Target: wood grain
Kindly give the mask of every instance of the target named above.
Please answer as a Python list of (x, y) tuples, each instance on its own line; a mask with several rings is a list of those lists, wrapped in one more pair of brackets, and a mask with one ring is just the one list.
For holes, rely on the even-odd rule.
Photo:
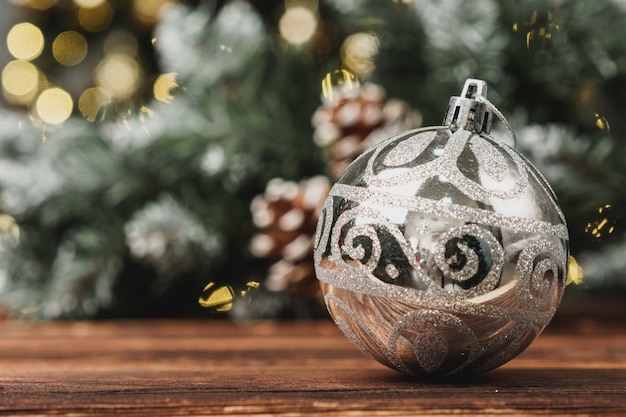
[(0, 415), (123, 415), (127, 416), (228, 415), (357, 415), (380, 416), (411, 415), (626, 415), (626, 310), (617, 302), (613, 309), (605, 306), (592, 313), (565, 309), (527, 351), (504, 367), (472, 379), (433, 383), (416, 381), (384, 367), (361, 353), (328, 321), (233, 323), (219, 320), (38, 323), (0, 322)]

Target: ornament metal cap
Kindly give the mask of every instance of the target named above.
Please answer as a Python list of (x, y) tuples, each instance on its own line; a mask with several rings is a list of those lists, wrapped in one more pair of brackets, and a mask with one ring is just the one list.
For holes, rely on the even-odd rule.
[(487, 82), (477, 79), (467, 79), (462, 90), (461, 96), (454, 96), (450, 98), (448, 108), (444, 120), (443, 125), (448, 127), (453, 131), (462, 128), (477, 133), (482, 133), (489, 134), (491, 128), (492, 118), (491, 107), (486, 99), (487, 91)]

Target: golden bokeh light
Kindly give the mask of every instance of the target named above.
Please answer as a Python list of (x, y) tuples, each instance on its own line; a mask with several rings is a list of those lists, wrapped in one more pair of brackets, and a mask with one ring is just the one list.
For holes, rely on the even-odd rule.
[(553, 15), (551, 11), (546, 11), (545, 18), (541, 17), (538, 17), (538, 11), (534, 10), (531, 15), (529, 21), (521, 23), (515, 22), (512, 27), (513, 32), (517, 32), (526, 28), (525, 38), (526, 36), (526, 47), (530, 50), (534, 48), (542, 49), (548, 45), (552, 39), (554, 34), (561, 30), (561, 28), (557, 22), (553, 20)]
[[(203, 290), (204, 295), (198, 298), (198, 302), (200, 306), (211, 309), (216, 312), (229, 312), (232, 308), (236, 293), (230, 285), (221, 285), (217, 286), (214, 282), (211, 282), (205, 286)], [(245, 288), (238, 291), (238, 296), (245, 298), (250, 302), (251, 298), (250, 292), (260, 288), (260, 283), (255, 281), (248, 281)]]
[(370, 75), (375, 70), (374, 58), (378, 53), (380, 44), (378, 37), (373, 34), (367, 33), (357, 33), (347, 37), (341, 47), (341, 54), (343, 64), (352, 71), (360, 78), (364, 78)]
[(611, 204), (605, 204), (597, 209), (597, 217), (588, 222), (585, 228), (585, 232), (600, 241), (607, 237), (614, 232), (617, 221), (617, 216)]
[(98, 87), (94, 87), (86, 90), (82, 93), (78, 101), (78, 108), (82, 115), (89, 121), (94, 122), (100, 113), (103, 118), (105, 113), (104, 110), (111, 102), (111, 95), (104, 89)]
[(583, 283), (584, 273), (583, 269), (573, 256), (570, 256), (569, 259), (568, 273), (567, 274), (566, 285), (574, 284), (579, 285)]
[(259, 289), (261, 285), (259, 282), (255, 281), (247, 281), (245, 289), (239, 291), (241, 297), (243, 297), (247, 298), (248, 302), (249, 305), (250, 303), (252, 298), (250, 294), (251, 292)]
[(75, 4), (79, 7), (88, 8), (93, 8), (99, 6), (106, 1), (104, 0), (73, 0)]
[(343, 92), (356, 89), (360, 87), (359, 79), (350, 71), (343, 69), (328, 73), (322, 80), (322, 94), (325, 99), (331, 102), (335, 100), (335, 91), (339, 90)]
[(44, 46), (44, 37), (40, 29), (31, 23), (19, 23), (12, 27), (7, 36), (7, 46), (9, 51), (16, 59), (31, 60), (36, 58), (42, 53)]
[(96, 84), (110, 93), (112, 97), (120, 99), (128, 99), (138, 90), (142, 75), (141, 69), (138, 63), (133, 57), (123, 54), (114, 54), (106, 57), (102, 60), (96, 69), (95, 78)]
[(176, 80), (176, 75), (178, 74), (171, 72), (173, 73), (166, 73), (159, 75), (155, 82), (153, 86), (153, 93), (156, 100), (166, 103), (172, 102), (174, 98), (171, 92), (179, 86)]
[(611, 129), (611, 127), (608, 120), (605, 116), (600, 115), (599, 113), (595, 113), (594, 115), (595, 121), (595, 125), (601, 130), (605, 130), (610, 133)]
[(20, 234), (20, 230), (15, 218), (8, 214), (0, 213), (0, 251), (6, 250), (8, 246), (15, 247), (19, 242)]
[(132, 7), (133, 13), (136, 19), (141, 23), (145, 25), (151, 26), (156, 24), (162, 9), (165, 6), (169, 3), (176, 2), (173, 0), (133, 0)]
[(44, 122), (48, 124), (54, 125), (62, 123), (70, 117), (73, 109), (73, 102), (69, 93), (62, 89), (54, 87), (55, 88), (50, 88), (42, 92), (37, 99), (35, 105), (35, 111), (37, 116)]
[[(93, 6), (81, 6), (78, 11), (78, 19), (79, 23), (83, 29), (89, 32), (95, 33), (103, 31), (111, 24), (114, 13), (112, 6), (107, 1), (101, 1)], [(81, 3), (86, 1), (87, 0), (82, 0)], [(95, 1), (91, 1), (90, 3), (95, 3)]]
[(279, 30), (282, 37), (291, 44), (296, 45), (300, 45), (310, 40), (317, 30), (318, 20), (313, 10), (303, 6), (295, 6), (287, 9), (280, 19), (279, 24)]
[(39, 71), (32, 63), (21, 60), (16, 60), (8, 63), (2, 71), (2, 83), (4, 95), (7, 100), (13, 104), (29, 104), (38, 90), (39, 82)]
[(67, 31), (59, 34), (53, 42), (52, 49), (54, 58), (61, 64), (67, 66), (71, 66), (76, 65), (83, 61), (87, 54), (88, 48), (87, 41), (83, 35), (74, 31)]
[(204, 297), (199, 297), (198, 303), (203, 307), (212, 309), (218, 312), (227, 312), (232, 308), (234, 296), (234, 292), (232, 287), (228, 285), (223, 285), (213, 289), (215, 283), (211, 282), (205, 286), (203, 292), (208, 294)]
[(21, 6), (26, 6), (36, 10), (46, 10), (50, 8), (56, 4), (58, 0), (10, 0), (10, 2), (16, 5)]

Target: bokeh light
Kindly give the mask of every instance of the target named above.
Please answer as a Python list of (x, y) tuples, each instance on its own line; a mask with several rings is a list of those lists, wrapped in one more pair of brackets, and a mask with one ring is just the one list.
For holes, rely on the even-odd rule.
[(98, 87), (94, 87), (86, 90), (82, 93), (78, 101), (78, 108), (81, 113), (87, 120), (92, 122), (95, 121), (99, 114), (101, 114), (103, 118), (105, 113), (103, 109), (111, 103), (111, 95), (104, 89)]
[(203, 307), (212, 309), (218, 312), (225, 312), (230, 311), (233, 305), (234, 291), (230, 285), (222, 285), (215, 288), (215, 283), (211, 282), (205, 286), (203, 291), (207, 295), (199, 298), (198, 302)]
[(595, 218), (588, 222), (585, 228), (585, 232), (599, 241), (601, 241), (613, 233), (615, 230), (618, 217), (613, 206), (609, 203), (597, 208)]
[(139, 87), (142, 74), (141, 69), (137, 61), (132, 57), (125, 54), (113, 54), (104, 58), (96, 68), (95, 79), (97, 85), (110, 93), (112, 97), (120, 99), (128, 99), (136, 92)]
[(549, 45), (555, 34), (561, 30), (560, 24), (553, 20), (553, 15), (551, 11), (546, 11), (545, 17), (542, 16), (538, 17), (538, 11), (534, 10), (531, 15), (529, 21), (521, 23), (515, 22), (512, 28), (514, 32), (525, 30), (526, 45), (527, 49), (543, 49)]
[[(211, 309), (212, 311), (219, 312), (227, 312), (232, 309), (235, 296), (235, 290), (229, 285), (221, 285), (217, 286), (214, 282), (210, 282), (203, 290), (203, 296), (199, 297), (198, 302), (200, 306)], [(260, 288), (260, 283), (256, 281), (247, 281), (245, 288), (238, 291), (238, 296), (246, 298), (250, 301), (251, 297), (250, 292)]]
[(573, 256), (570, 256), (569, 258), (568, 275), (567, 273), (566, 285), (572, 284), (579, 285), (583, 283), (584, 273), (583, 269)]
[(165, 73), (160, 75), (156, 80), (153, 86), (153, 93), (156, 100), (166, 103), (170, 103), (174, 98), (171, 92), (179, 86), (176, 80), (176, 75), (178, 74), (171, 72), (173, 73)]
[(46, 10), (50, 8), (56, 4), (58, 0), (10, 0), (10, 2), (16, 5), (21, 6), (26, 6), (36, 10)]
[(73, 0), (76, 5), (80, 7), (87, 8), (93, 8), (99, 6), (106, 1), (104, 0)]
[(40, 29), (31, 23), (19, 23), (12, 27), (7, 36), (7, 46), (9, 51), (16, 59), (31, 60), (36, 58), (42, 53), (44, 46), (44, 37)]
[(302, 6), (295, 6), (287, 9), (280, 19), (279, 24), (279, 30), (282, 37), (291, 44), (296, 45), (300, 45), (310, 40), (315, 33), (317, 28), (318, 22), (316, 15), (310, 8)]
[(595, 112), (594, 116), (595, 120), (595, 124), (600, 130), (604, 130), (608, 132), (612, 131), (611, 130), (611, 127), (607, 118)]
[(175, 2), (172, 0), (133, 0), (132, 6), (133, 14), (138, 21), (138, 22), (147, 26), (151, 26), (155, 25), (163, 7), (169, 3)]
[[(88, 6), (81, 6), (78, 11), (78, 19), (79, 23), (84, 30), (94, 33), (104, 31), (112, 22), (114, 12), (112, 7), (108, 2), (100, 1), (99, 4), (90, 7)], [(82, 0), (81, 3), (86, 1), (87, 0)], [(94, 1), (90, 2), (94, 4)]]
[(53, 56), (61, 65), (70, 66), (76, 65), (83, 61), (87, 54), (88, 48), (87, 41), (83, 35), (74, 31), (67, 31), (59, 34), (54, 41), (52, 47)]
[(322, 94), (325, 99), (331, 102), (335, 100), (335, 91), (340, 90), (338, 91), (344, 92), (356, 89), (360, 87), (360, 81), (353, 73), (345, 69), (328, 72), (322, 81)]
[(14, 247), (19, 243), (20, 231), (19, 227), (14, 217), (8, 214), (0, 213), (0, 251), (3, 251), (7, 249), (7, 247)]
[(357, 33), (347, 37), (341, 47), (342, 63), (360, 78), (366, 78), (375, 70), (374, 57), (378, 54), (380, 41), (376, 35), (369, 33)]
[(59, 124), (65, 122), (71, 115), (73, 108), (73, 102), (69, 93), (60, 88), (54, 87), (55, 88), (50, 88), (42, 92), (37, 99), (35, 105), (35, 111), (37, 116), (45, 123), (53, 125)]
[(21, 60), (16, 60), (8, 63), (2, 71), (2, 83), (4, 96), (11, 104), (25, 105), (31, 102), (38, 89), (39, 83), (39, 71), (32, 63)]

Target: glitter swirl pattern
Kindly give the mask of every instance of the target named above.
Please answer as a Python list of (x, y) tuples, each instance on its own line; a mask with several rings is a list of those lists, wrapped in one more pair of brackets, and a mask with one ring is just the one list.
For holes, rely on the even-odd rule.
[(489, 135), (461, 129), (452, 132), (446, 127), (433, 127), (406, 132), (389, 139), (366, 152), (349, 167), (331, 191), (319, 221), (315, 241), (315, 265), (328, 309), (340, 329), (361, 349), (385, 365), (409, 374), (428, 378), (484, 372), (503, 364), (523, 351), (550, 321), (561, 299), (567, 272), (568, 236), (566, 223), (553, 192), (541, 174), (513, 149)]

